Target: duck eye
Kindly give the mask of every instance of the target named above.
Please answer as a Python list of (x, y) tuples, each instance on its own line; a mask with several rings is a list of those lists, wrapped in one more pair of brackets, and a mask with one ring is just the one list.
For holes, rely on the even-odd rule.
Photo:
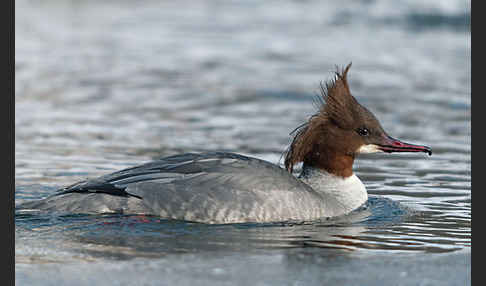
[(369, 135), (369, 132), (367, 128), (363, 127), (364, 128), (359, 128), (355, 131), (361, 136), (365, 136)]

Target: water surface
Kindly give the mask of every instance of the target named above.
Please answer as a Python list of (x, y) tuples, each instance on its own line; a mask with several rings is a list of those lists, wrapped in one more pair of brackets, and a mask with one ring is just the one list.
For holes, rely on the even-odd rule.
[(157, 157), (184, 152), (224, 150), (261, 158), (282, 165), (281, 155), (291, 140), (289, 133), (315, 112), (314, 97), (321, 81), (329, 80), (336, 66), (354, 62), (348, 77), (353, 95), (378, 117), (387, 133), (404, 141), (431, 146), (434, 154), (371, 154), (358, 157), (354, 169), (367, 188), (371, 199), (364, 207), (345, 217), (304, 224), (255, 224), (211, 225), (165, 220), (155, 217), (108, 215), (98, 216), (15, 213), (16, 282), (20, 285), (86, 284), (192, 284), (195, 279), (202, 285), (315, 285), (339, 283), (350, 285), (464, 285), (470, 283), (471, 215), (471, 131), (469, 2), (457, 1), (360, 1), (344, 6), (334, 2), (310, 1), (183, 1), (173, 2), (143, 1), (16, 1), (15, 120), (15, 203), (41, 198), (68, 184), (133, 166)]

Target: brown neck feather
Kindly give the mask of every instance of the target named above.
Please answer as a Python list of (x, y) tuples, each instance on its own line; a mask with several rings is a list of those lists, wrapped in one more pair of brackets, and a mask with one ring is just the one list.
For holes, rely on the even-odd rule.
[(354, 161), (354, 155), (345, 154), (341, 153), (327, 152), (313, 152), (311, 157), (304, 159), (304, 166), (308, 166), (321, 169), (326, 171), (329, 173), (346, 178), (354, 174), (352, 168)]
[(307, 122), (296, 129), (294, 138), (286, 153), (285, 162), (285, 166), (288, 171), (292, 173), (294, 164), (303, 162), (305, 166), (309, 166), (321, 169), (333, 174), (343, 177), (350, 177), (353, 173), (352, 168), (354, 160), (354, 151), (363, 143), (358, 140), (350, 140), (354, 131), (362, 121), (357, 120), (363, 109), (352, 95), (351, 95), (347, 81), (347, 73), (351, 65), (350, 63), (345, 69), (336, 72), (336, 78), (324, 85), (321, 84), (321, 94), (322, 104), (318, 112), (309, 118)]

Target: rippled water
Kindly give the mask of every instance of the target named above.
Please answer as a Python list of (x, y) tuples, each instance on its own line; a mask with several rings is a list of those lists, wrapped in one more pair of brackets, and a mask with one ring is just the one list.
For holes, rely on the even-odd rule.
[(446, 1), (355, 1), (344, 6), (332, 1), (181, 1), (176, 2), (140, 1), (21, 1), (16, 1), (15, 100), (16, 203), (43, 197), (66, 185), (138, 164), (156, 157), (183, 152), (225, 150), (262, 158), (278, 164), (290, 140), (289, 133), (315, 111), (314, 98), (320, 82), (330, 79), (335, 66), (354, 62), (349, 75), (352, 94), (378, 117), (389, 134), (404, 141), (431, 146), (435, 154), (373, 154), (360, 156), (355, 163), (355, 172), (365, 184), (371, 197), (367, 206), (345, 217), (312, 224), (273, 224), (207, 225), (135, 216), (63, 216), (17, 213), (15, 217), (16, 282), (21, 285), (44, 284), (162, 283), (190, 285), (196, 279), (202, 284), (303, 285), (339, 282), (351, 285), (397, 284), (402, 285), (464, 285), (470, 283), (471, 211), (471, 133), (469, 1)]

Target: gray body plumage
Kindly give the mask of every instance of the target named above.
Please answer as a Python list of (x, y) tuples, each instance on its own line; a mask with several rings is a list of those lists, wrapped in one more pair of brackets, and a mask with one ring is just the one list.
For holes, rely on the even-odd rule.
[[(60, 190), (55, 194), (39, 201), (26, 202), (17, 208), (23, 208), (72, 213), (115, 213), (157, 215), (163, 218), (212, 223), (265, 222), (288, 221), (304, 221), (341, 215), (349, 212), (363, 203), (368, 198), (361, 198), (351, 205), (339, 199), (331, 192), (322, 191), (312, 184), (312, 178), (306, 177), (302, 181), (278, 166), (262, 160), (232, 153), (214, 152), (199, 154), (189, 153), (162, 158), (142, 165), (78, 183)], [(331, 182), (331, 189), (346, 188), (346, 184), (336, 183), (347, 180), (339, 178)], [(359, 183), (359, 194), (367, 194), (360, 181), (353, 175)], [(314, 175), (320, 178), (313, 181), (318, 183), (330, 176)], [(346, 192), (345, 189), (338, 192)]]

